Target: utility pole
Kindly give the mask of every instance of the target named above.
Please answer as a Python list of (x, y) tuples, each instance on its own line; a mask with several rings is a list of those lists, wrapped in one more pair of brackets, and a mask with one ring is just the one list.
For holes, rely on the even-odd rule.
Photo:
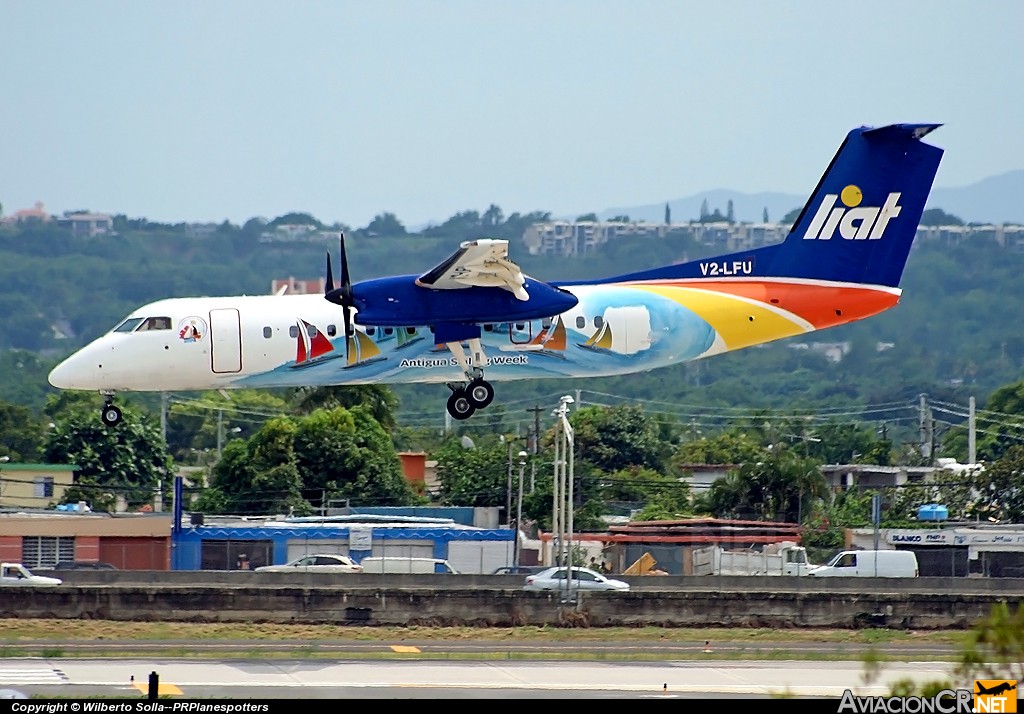
[(222, 456), (223, 436), (223, 409), (218, 409), (217, 436), (217, 461), (219, 462)]
[(976, 405), (974, 396), (969, 397), (968, 445), (968, 463), (972, 465), (976, 463), (976, 415), (975, 411)]
[(526, 460), (528, 455), (526, 451), (519, 451), (518, 491), (514, 534), (515, 538), (514, 545), (514, 565), (518, 568), (520, 564), (520, 556), (521, 552), (520, 543), (520, 539), (522, 512), (522, 504), (524, 492), (524, 471)]
[(166, 392), (161, 392), (161, 429), (162, 439), (165, 446), (167, 445), (167, 423), (168, 401), (168, 397)]
[(534, 420), (533, 439), (530, 444), (532, 452), (535, 456), (538, 452), (540, 433), (540, 414), (543, 410), (539, 405), (525, 411), (534, 413)]
[(927, 412), (926, 394), (919, 394), (919, 422), (920, 452), (922, 457), (930, 457), (930, 441), (927, 431), (927, 420), (926, 416)]
[(512, 515), (512, 462), (513, 440), (509, 437), (508, 445), (507, 468), (507, 480), (506, 503), (505, 513), (506, 519), (506, 524), (511, 525)]
[[(540, 426), (540, 415), (543, 410), (539, 405), (535, 405), (535, 408), (525, 410), (534, 413), (534, 428), (531, 452), (535, 457), (539, 454)], [(536, 484), (536, 468), (537, 458), (531, 459), (530, 494), (534, 493)]]

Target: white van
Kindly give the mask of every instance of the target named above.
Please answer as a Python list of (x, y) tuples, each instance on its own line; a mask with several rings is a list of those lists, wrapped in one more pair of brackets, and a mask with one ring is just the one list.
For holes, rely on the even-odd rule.
[(858, 550), (854, 551), (844, 551), (836, 555), (828, 564), (811, 569), (808, 575), (814, 577), (919, 577), (919, 568), (916, 556), (912, 551), (892, 550)]
[(447, 560), (430, 558), (397, 556), (393, 557), (381, 557), (374, 556), (363, 558), (360, 562), (363, 573), (388, 573), (395, 574), (402, 573), (406, 574), (439, 573), (458, 574), (456, 570), (449, 564)]

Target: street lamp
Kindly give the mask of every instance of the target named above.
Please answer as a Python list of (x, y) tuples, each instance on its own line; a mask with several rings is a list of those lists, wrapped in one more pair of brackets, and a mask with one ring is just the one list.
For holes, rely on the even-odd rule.
[(575, 401), (572, 396), (566, 395), (561, 398), (556, 414), (557, 419), (556, 426), (558, 433), (555, 440), (555, 456), (554, 460), (555, 476), (553, 487), (553, 530), (558, 543), (556, 564), (567, 568), (566, 585), (571, 593), (573, 588), (572, 551), (573, 529), (574, 432), (567, 415), (568, 406)]
[(518, 488), (514, 537), (515, 535), (514, 548), (514, 564), (518, 570), (520, 563), (520, 537), (522, 510), (522, 506), (524, 483), (524, 471), (526, 463), (527, 451), (520, 451), (518, 455), (519, 459)]

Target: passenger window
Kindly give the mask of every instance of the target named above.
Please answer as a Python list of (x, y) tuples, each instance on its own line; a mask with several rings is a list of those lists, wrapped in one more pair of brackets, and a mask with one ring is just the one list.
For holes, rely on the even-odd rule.
[(521, 331), (525, 329), (525, 323), (521, 322), (517, 322), (516, 324), (515, 322), (515, 329)]
[(597, 328), (601, 328), (603, 325), (603, 317), (601, 316), (595, 316), (594, 321), (594, 326)]
[(293, 325), (289, 327), (289, 336), (292, 338), (297, 338), (298, 336), (298, 327), (294, 325)]
[(375, 334), (376, 330), (376, 328), (372, 326), (368, 326), (365, 330), (366, 334), (371, 336)]
[(394, 329), (390, 327), (385, 327), (384, 330), (384, 334), (388, 336), (393, 334), (394, 333)]
[(327, 328), (327, 332), (328, 336), (332, 337), (336, 336), (337, 332), (337, 327), (333, 324), (329, 324)]
[(406, 327), (406, 333), (409, 335), (415, 335), (416, 333), (416, 328), (414, 327)]
[(581, 329), (586, 326), (586, 322), (585, 317), (581, 316), (577, 316), (576, 321), (576, 327)]
[(120, 332), (124, 333), (131, 332), (143, 321), (143, 318), (130, 318), (126, 320), (113, 330), (115, 332)]
[(312, 338), (316, 337), (318, 332), (317, 328), (313, 325), (307, 325), (307, 330), (308, 336)]
[(263, 329), (263, 336), (268, 339), (271, 338), (272, 334), (272, 328), (266, 325)]
[(484, 324), (483, 329), (486, 332), (492, 332), (494, 328), (492, 324), (488, 323), (489, 324)]

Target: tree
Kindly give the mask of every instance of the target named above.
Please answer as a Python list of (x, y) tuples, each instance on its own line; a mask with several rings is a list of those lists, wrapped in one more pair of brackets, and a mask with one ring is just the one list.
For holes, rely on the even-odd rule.
[(279, 417), (270, 420), (247, 441), (237, 440), (229, 443), (213, 468), (210, 487), (201, 496), (194, 507), (201, 511), (217, 507), (215, 512), (268, 515), (282, 513), (307, 514), (312, 510), (301, 494), (301, 479), (295, 463), (294, 442), (296, 427), (289, 417)]
[(975, 509), (1003, 523), (1015, 523), (1024, 520), (1024, 446), (1016, 445), (1009, 447), (1001, 457), (979, 474), (978, 495)]
[(729, 199), (727, 203), (727, 207), (726, 220), (730, 223), (735, 223), (735, 218), (733, 200)]
[(43, 425), (37, 417), (27, 407), (0, 402), (0, 456), (7, 456), (11, 461), (20, 462), (33, 462), (40, 458), (44, 430)]
[(172, 473), (172, 460), (165, 447), (158, 426), (126, 406), (123, 411), (124, 419), (117, 427), (105, 427), (93, 412), (72, 412), (55, 417), (55, 426), (50, 432), (44, 448), (44, 457), (50, 463), (76, 464), (75, 485), (66, 492), (64, 502), (87, 501), (93, 510), (113, 511), (118, 495), (122, 496), (130, 508), (151, 503), (158, 484), (169, 493)]
[(784, 215), (783, 219), (781, 221), (782, 224), (793, 224), (799, 216), (803, 209), (802, 207), (793, 209)]
[(923, 226), (964, 226), (964, 220), (947, 213), (941, 209), (937, 208), (930, 208), (923, 211), (919, 224)]
[(485, 228), (492, 229), (500, 225), (504, 220), (504, 215), (501, 209), (496, 204), (491, 204), (481, 217), (481, 223)]
[(380, 506), (412, 505), (415, 500), (410, 486), (404, 475), (391, 438), (374, 416), (370, 407), (363, 405), (348, 409), (341, 407), (319, 410), (299, 420), (294, 441), (297, 467), (302, 475), (302, 486), (307, 500), (318, 503), (325, 494), (330, 499), (345, 499), (357, 504)]
[(668, 203), (666, 203), (664, 213), (664, 221), (665, 225), (671, 225), (671, 211), (670, 207)]
[(598, 216), (594, 213), (588, 213), (579, 216), (575, 219), (577, 223), (582, 222), (599, 222)]
[(982, 679), (1003, 680), (1007, 679), (1024, 680), (1024, 606), (1018, 601), (1013, 609), (1007, 602), (999, 602), (992, 606), (989, 616), (972, 629), (969, 640), (963, 650), (954, 673), (966, 681)]
[[(986, 424), (978, 438), (976, 448), (978, 459), (989, 462), (1000, 459), (1011, 447), (1024, 441), (1024, 396), (1024, 380), (1002, 386), (993, 391), (987, 400), (986, 412), (999, 413), (1000, 419), (994, 423)], [(966, 431), (962, 431), (950, 440), (952, 446), (958, 444), (964, 445), (963, 451), (966, 451), (965, 443), (967, 439)]]
[(608, 473), (637, 466), (664, 473), (667, 460), (667, 447), (660, 438), (657, 425), (644, 415), (642, 407), (638, 405), (625, 405), (614, 407), (585, 406), (571, 414), (570, 422), (575, 431), (574, 441), (577, 454), (602, 472)]
[(725, 478), (715, 482), (700, 504), (719, 517), (731, 515), (741, 518), (761, 518), (768, 520), (798, 523), (811, 514), (819, 501), (828, 496), (827, 485), (816, 460), (801, 457), (783, 444), (775, 444), (767, 456), (758, 461), (747, 461)]
[(764, 458), (767, 454), (765, 447), (743, 429), (734, 431), (724, 431), (710, 437), (704, 437), (680, 444), (675, 450), (671, 458), (671, 463), (676, 470), (690, 464), (713, 464), (724, 465), (737, 464)]
[(767, 207), (764, 207), (762, 217), (762, 222), (766, 224), (769, 222), (769, 213)]
[(267, 226), (272, 229), (282, 225), (311, 225), (315, 226), (319, 229), (323, 228), (323, 224), (317, 219), (308, 213), (292, 212), (281, 216), (271, 221)]
[(706, 198), (701, 201), (699, 221), (703, 223), (709, 214), (708, 203)]
[(293, 403), (298, 414), (309, 414), (318, 409), (332, 409), (338, 407), (351, 408), (358, 405), (363, 405), (368, 407), (374, 419), (389, 432), (396, 427), (395, 412), (398, 407), (398, 399), (392, 390), (386, 385), (371, 384), (373, 385), (358, 385), (315, 387), (303, 387), (296, 389), (293, 395)]
[(657, 520), (678, 519), (692, 514), (690, 503), (690, 487), (688, 482), (642, 467), (634, 466), (599, 477), (602, 484), (601, 494), (606, 505), (615, 502), (626, 504), (634, 504), (639, 507), (638, 513), (633, 516), (631, 520)]
[(373, 219), (362, 232), (368, 235), (378, 237), (389, 237), (406, 235), (406, 229), (393, 213), (386, 212), (376, 215)]
[(247, 441), (230, 441), (213, 470), (213, 481), (201, 501), (204, 508), (215, 507), (238, 513), (311, 513), (313, 503), (322, 507), (328, 499), (342, 499), (369, 505), (411, 505), (415, 499), (410, 486), (405, 479), (393, 444), (381, 425), (374, 420), (369, 407), (357, 406), (352, 408), (320, 409), (302, 418), (278, 417), (270, 420)]
[(446, 441), (434, 455), (437, 460), (437, 471), (441, 487), (441, 499), (446, 505), (465, 506), (503, 506), (507, 501), (508, 447), (502, 442), (470, 447), (464, 446), (460, 438), (452, 437)]

